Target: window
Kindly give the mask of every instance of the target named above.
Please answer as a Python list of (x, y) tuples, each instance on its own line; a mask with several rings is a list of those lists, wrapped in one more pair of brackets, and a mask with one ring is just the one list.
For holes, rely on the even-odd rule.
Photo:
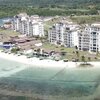
[(94, 48), (93, 46), (93, 50), (96, 50), (95, 46)]
[(96, 44), (93, 44), (93, 46), (96, 46)]

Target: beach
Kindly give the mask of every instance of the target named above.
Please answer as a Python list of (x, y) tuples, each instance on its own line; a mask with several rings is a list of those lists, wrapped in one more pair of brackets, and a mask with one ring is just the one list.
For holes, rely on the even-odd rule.
[[(40, 60), (40, 59), (35, 57), (29, 58), (28, 59), (25, 55), (21, 55), (19, 56), (18, 54), (14, 54), (10, 53), (12, 54), (5, 53), (0, 51), (0, 58), (1, 58), (13, 61), (25, 64), (30, 65), (32, 65), (36, 67), (38, 66), (39, 67), (45, 67), (43, 68), (48, 67), (54, 68), (53, 67), (55, 68), (56, 66), (57, 68), (62, 67), (73, 68), (77, 68), (77, 66), (78, 66), (83, 62), (74, 62), (68, 61), (70, 62), (65, 62), (62, 60), (58, 61), (47, 59)], [(100, 66), (100, 62), (89, 62), (89, 64), (91, 64), (95, 67), (99, 67)]]
[[(98, 81), (99, 83), (100, 73), (100, 69), (99, 71), (100, 62), (88, 62), (90, 63), (94, 66), (93, 67), (89, 67), (83, 68), (84, 67), (79, 67), (77, 66), (83, 62), (64, 62), (61, 60), (62, 61), (47, 60), (49, 59), (40, 60), (40, 59), (35, 57), (31, 58), (27, 58), (26, 56), (22, 55), (18, 56), (18, 54), (12, 54), (5, 53), (0, 51), (0, 82), (6, 84), (7, 84), (8, 87), (12, 86), (16, 86), (16, 88), (14, 88), (18, 91), (22, 91), (24, 94), (24, 91), (30, 90), (32, 95), (40, 97), (41, 95), (41, 94), (48, 99), (52, 97), (52, 100), (66, 100), (67, 97), (68, 99), (69, 100), (92, 100), (93, 96), (97, 96), (97, 94), (99, 90), (95, 90), (98, 89), (100, 87)], [(55, 90), (57, 89), (58, 91)], [(93, 93), (92, 95), (90, 94)], [(55, 98), (58, 97), (60, 98)], [(62, 95), (63, 93), (63, 97)]]
[[(62, 61), (56, 61), (47, 59), (41, 60), (40, 59), (35, 57), (29, 58), (28, 58), (24, 55), (20, 55), (11, 53), (11, 54), (0, 51), (0, 55), (1, 63), (0, 68), (1, 74), (0, 72), (0, 77), (8, 77), (12, 75), (28, 68), (36, 68), (34, 67), (39, 68), (46, 68), (44, 69), (48, 68), (52, 68), (50, 69), (54, 68), (58, 68), (59, 70), (65, 68), (73, 68), (71, 67), (75, 68), (76, 65), (73, 61), (72, 63), (68, 62), (67, 63)], [(2, 59), (4, 59), (3, 63), (2, 60)], [(4, 64), (6, 65), (2, 65), (2, 63)], [(8, 63), (8, 64), (5, 63), (9, 62)], [(15, 64), (15, 65), (13, 64), (14, 62)], [(4, 61), (6, 60), (7, 62)]]
[(71, 67), (71, 64), (73, 68), (74, 66), (75, 68), (76, 64), (75, 62), (69, 62), (57, 61), (46, 59), (40, 60), (40, 59), (35, 57), (29, 58), (28, 58), (24, 55), (20, 55), (20, 56), (17, 54), (11, 54), (5, 53), (0, 51), (0, 58), (1, 58), (13, 61), (25, 64), (30, 65), (32, 65), (38, 67), (36, 66), (40, 67), (38, 66), (45, 67), (69, 67), (69, 64)]

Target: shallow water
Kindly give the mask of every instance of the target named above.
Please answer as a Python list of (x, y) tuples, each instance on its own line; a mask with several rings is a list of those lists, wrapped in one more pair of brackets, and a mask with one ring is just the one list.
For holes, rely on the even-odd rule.
[(13, 74), (25, 69), (28, 65), (23, 64), (15, 62), (9, 61), (4, 59), (0, 59), (0, 77), (7, 77), (13, 75)]
[[(30, 66), (22, 64), (15, 62), (10, 61), (2, 59), (0, 59), (0, 74), (1, 76), (0, 80), (0, 84), (3, 83), (3, 85), (8, 85), (9, 88), (16, 88), (17, 91), (30, 91), (31, 94), (35, 96), (39, 97), (43, 100), (66, 100), (67, 97), (67, 100), (96, 100), (93, 98), (99, 98), (100, 88), (100, 68), (75, 68), (71, 69), (67, 68), (63, 68), (63, 67), (58, 69), (56, 68), (43, 68)], [(100, 99), (96, 99), (99, 100), (100, 100)], [(4, 74), (4, 78), (3, 76)], [(19, 69), (21, 70), (18, 70)]]

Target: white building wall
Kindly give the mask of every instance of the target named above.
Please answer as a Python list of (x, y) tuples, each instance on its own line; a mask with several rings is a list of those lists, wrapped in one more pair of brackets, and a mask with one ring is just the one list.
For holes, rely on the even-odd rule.
[(58, 44), (63, 45), (66, 47), (71, 47), (78, 46), (78, 41), (79, 43), (78, 38), (78, 32), (77, 31), (67, 30), (69, 28), (70, 29), (66, 24), (59, 23), (55, 24), (49, 32), (49, 36), (48, 34), (50, 43), (56, 44), (54, 43)]
[(38, 36), (39, 34), (39, 25), (37, 24), (33, 24), (33, 36)]
[(74, 47), (77, 46), (78, 48), (79, 44), (79, 40), (78, 35), (78, 31), (74, 31), (73, 33), (72, 31), (72, 42)]
[(40, 20), (39, 16), (36, 15), (34, 16), (29, 17), (27, 14), (19, 14), (14, 20), (13, 24), (13, 28), (15, 31), (19, 31), (20, 33), (33, 36), (36, 35), (42, 37), (40, 36), (44, 36), (44, 26), (42, 20)]
[(98, 45), (99, 43), (98, 48), (99, 53), (100, 51), (100, 34), (99, 32), (98, 41)]
[[(100, 24), (95, 24), (90, 26), (88, 25), (84, 27), (86, 28), (82, 30), (84, 31), (79, 31), (79, 29), (77, 26), (76, 28), (73, 26), (66, 25), (60, 24), (55, 24), (49, 32), (49, 35), (48, 33), (50, 43), (55, 44), (56, 42), (56, 45), (59, 40), (60, 44), (65, 46), (66, 47), (73, 47), (77, 46), (79, 49), (80, 50), (87, 50), (92, 52), (95, 51), (93, 52), (97, 52), (99, 51), (100, 53)], [(95, 31), (96, 35), (90, 34), (93, 33), (94, 33)], [(67, 29), (69, 30), (66, 30)]]
[(40, 37), (44, 36), (44, 27), (43, 22), (40, 22), (38, 28), (39, 26), (39, 35)]

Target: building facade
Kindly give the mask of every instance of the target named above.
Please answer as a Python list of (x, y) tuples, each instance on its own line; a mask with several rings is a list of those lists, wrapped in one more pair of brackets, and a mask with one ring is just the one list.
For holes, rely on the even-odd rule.
[(84, 51), (89, 51), (90, 45), (90, 34), (86, 31), (79, 31), (78, 37), (79, 39), (78, 38), (79, 44), (78, 49)]
[(56, 44), (64, 45), (66, 47), (73, 47), (77, 46), (79, 50), (87, 51), (92, 52), (100, 52), (100, 23), (93, 24), (89, 25), (86, 25), (83, 29), (79, 29), (81, 28), (77, 25), (67, 24), (62, 23), (58, 23), (54, 25), (53, 26), (50, 30), (49, 29), (48, 36), (49, 41), (51, 44), (55, 44), (58, 45)]
[(85, 29), (83, 31), (79, 32), (78, 39), (79, 37), (79, 50), (88, 50), (90, 52), (100, 52), (100, 24), (98, 23), (96, 24), (91, 24), (89, 27), (89, 25), (85, 27)]
[(51, 27), (48, 33), (48, 39), (51, 44), (55, 44), (58, 45), (56, 44), (63, 45), (66, 47), (73, 47), (78, 46), (78, 25), (70, 25), (63, 23), (58, 23), (54, 25), (53, 24), (52, 29)]
[(22, 13), (16, 16), (14, 16), (14, 19), (12, 21), (12, 29), (21, 33), (24, 34), (31, 36), (40, 36), (40, 37), (44, 36), (44, 27), (42, 19), (37, 15), (30, 16), (30, 18), (26, 13)]
[(98, 24), (92, 24), (90, 30), (90, 51), (93, 52), (100, 52), (100, 23), (96, 23)]

